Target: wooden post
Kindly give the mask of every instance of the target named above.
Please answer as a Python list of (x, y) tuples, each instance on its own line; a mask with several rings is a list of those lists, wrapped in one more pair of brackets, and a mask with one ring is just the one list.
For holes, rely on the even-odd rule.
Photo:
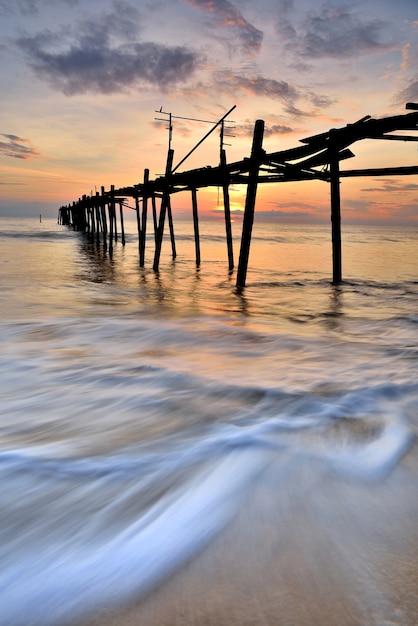
[(74, 231), (75, 229), (75, 218), (76, 204), (73, 200), (72, 206), (70, 209), (70, 224), (72, 227)]
[(332, 130), (330, 136), (329, 159), (330, 157), (330, 185), (331, 207), (332, 248), (333, 278), (333, 283), (338, 285), (342, 280), (342, 264), (341, 241), (341, 232), (340, 189), (340, 177), (338, 149), (332, 141)]
[(125, 239), (124, 223), (123, 210), (123, 203), (121, 200), (119, 203), (120, 214), (121, 232), (122, 244), (124, 247), (126, 242)]
[[(90, 219), (91, 224), (90, 231), (90, 238), (92, 242), (94, 240), (94, 236), (96, 232), (95, 213), (94, 208), (95, 207), (91, 206), (88, 208)], [(91, 203), (91, 198), (89, 201), (90, 205)]]
[(156, 201), (156, 197), (154, 192), (152, 195), (152, 210), (153, 216), (154, 232), (154, 236), (155, 244), (157, 241), (157, 232), (158, 228), (157, 223)]
[(144, 191), (143, 196), (142, 219), (142, 228), (140, 234), (140, 267), (144, 267), (145, 261), (146, 234), (147, 216), (148, 195), (147, 186), (149, 179), (149, 169), (144, 169)]
[(110, 195), (110, 199), (108, 204), (109, 222), (109, 251), (112, 252), (113, 250), (114, 226), (114, 215), (113, 217), (114, 211), (114, 185), (111, 185)]
[(104, 197), (105, 193), (105, 189), (103, 185), (101, 188), (101, 211), (102, 215), (103, 233), (103, 238), (104, 248), (106, 251), (107, 247), (107, 228), (106, 207), (106, 202)]
[(192, 198), (192, 204), (193, 218), (194, 228), (195, 246), (196, 262), (196, 266), (199, 267), (200, 265), (200, 245), (199, 228), (198, 215), (197, 196), (197, 192), (196, 188), (191, 188)]
[(232, 239), (231, 218), (230, 213), (229, 184), (227, 180), (226, 163), (226, 152), (222, 148), (220, 162), (221, 166), (224, 170), (223, 175), (224, 179), (223, 186), (223, 193), (224, 209), (225, 223), (227, 244), (228, 256), (228, 265), (229, 271), (232, 271), (234, 267), (233, 244)]
[(172, 250), (172, 258), (175, 259), (177, 255), (176, 254), (176, 249), (174, 233), (171, 204), (171, 199), (170, 195), (168, 195), (167, 202), (167, 211), (169, 226), (170, 237)]
[(100, 237), (100, 232), (103, 232), (102, 216), (101, 211), (100, 200), (100, 196), (99, 192), (96, 192), (95, 197), (95, 210), (96, 214), (97, 234), (97, 243), (99, 243)]
[(116, 204), (116, 203), (114, 191), (114, 184), (113, 187), (113, 194), (112, 211), (114, 222), (114, 239), (116, 243), (118, 239), (117, 219)]
[(135, 203), (136, 219), (137, 223), (138, 241), (138, 253), (140, 256), (141, 250), (141, 233), (140, 214), (139, 191), (137, 191), (135, 197)]
[(239, 262), (237, 276), (236, 286), (240, 288), (245, 287), (253, 223), (260, 163), (260, 159), (263, 152), (262, 147), (264, 128), (264, 120), (257, 120), (255, 124), (250, 162), (251, 162), (248, 177), (248, 181), (245, 208), (243, 222)]
[(87, 226), (88, 231), (90, 228), (90, 215), (89, 210), (87, 204), (87, 196), (83, 195), (82, 211), (78, 211), (77, 222), (77, 231), (81, 230), (85, 231)]
[(170, 189), (169, 189), (171, 174), (174, 152), (173, 148), (168, 150), (165, 177), (165, 186), (162, 197), (158, 227), (156, 233), (156, 244), (153, 267), (154, 271), (158, 271), (164, 228), (165, 220), (165, 216), (170, 199)]

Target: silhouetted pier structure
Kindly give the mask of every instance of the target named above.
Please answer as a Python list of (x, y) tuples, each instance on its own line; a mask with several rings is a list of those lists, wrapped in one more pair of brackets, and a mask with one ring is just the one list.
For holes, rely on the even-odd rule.
[[(108, 192), (104, 187), (94, 195), (84, 196), (72, 204), (59, 209), (58, 222), (85, 232), (92, 238), (103, 241), (104, 246), (112, 250), (114, 243), (120, 238), (125, 243), (123, 208), (127, 206), (127, 199), (133, 199), (137, 220), (139, 257), (139, 266), (145, 265), (146, 237), (149, 205), (152, 209), (154, 239), (155, 243), (153, 269), (158, 272), (166, 218), (168, 218), (172, 255), (175, 259), (176, 251), (171, 204), (172, 193), (191, 192), (195, 243), (196, 265), (200, 265), (200, 244), (197, 197), (197, 189), (209, 187), (217, 187), (223, 190), (224, 210), (229, 271), (233, 271), (234, 265), (229, 198), (230, 185), (246, 185), (247, 191), (244, 212), (236, 285), (240, 288), (245, 287), (258, 184), (294, 181), (321, 180), (330, 184), (331, 231), (332, 239), (333, 283), (342, 282), (340, 181), (341, 177), (418, 175), (418, 166), (340, 170), (340, 162), (355, 157), (349, 148), (353, 143), (365, 139), (411, 142), (418, 141), (418, 135), (398, 134), (392, 133), (418, 130), (418, 104), (408, 103), (405, 107), (415, 112), (377, 119), (366, 116), (354, 123), (300, 140), (303, 145), (267, 154), (263, 148), (264, 120), (256, 120), (250, 157), (228, 164), (223, 144), (224, 121), (234, 108), (230, 109), (180, 162), (177, 166), (173, 167), (174, 152), (171, 147), (171, 113), (169, 123), (170, 135), (165, 174), (151, 181), (149, 177), (149, 170), (145, 168), (143, 182), (117, 189), (112, 186)], [(215, 168), (209, 166), (181, 172), (176, 171), (190, 155), (217, 127), (221, 128), (220, 162)], [(157, 199), (161, 203), (157, 214)], [(119, 212), (119, 227), (117, 216)]]

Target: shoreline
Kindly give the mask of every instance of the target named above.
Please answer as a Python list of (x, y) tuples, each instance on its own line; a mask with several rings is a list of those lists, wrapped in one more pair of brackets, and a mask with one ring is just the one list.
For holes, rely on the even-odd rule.
[(122, 607), (92, 616), (77, 626), (193, 626), (197, 625), (216, 626), (261, 624), (272, 626), (324, 626), (334, 624), (345, 626), (394, 624), (408, 626), (416, 622), (418, 611), (418, 530), (414, 522), (418, 514), (418, 488), (415, 446), (395, 471), (383, 483), (369, 484), (340, 481), (333, 476), (323, 475), (305, 461), (299, 468), (293, 463), (289, 483), (278, 486), (277, 468), (271, 468), (256, 493), (250, 497), (238, 516), (207, 548), (147, 596)]

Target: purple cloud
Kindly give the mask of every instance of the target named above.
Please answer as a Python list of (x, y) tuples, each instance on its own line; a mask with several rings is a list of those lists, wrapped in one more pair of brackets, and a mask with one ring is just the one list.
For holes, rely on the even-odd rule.
[[(7, 157), (25, 160), (31, 160), (32, 157), (41, 155), (30, 144), (30, 140), (19, 137), (13, 134), (4, 133), (0, 133), (0, 135), (9, 140), (6, 142), (0, 140), (0, 154)], [(30, 145), (23, 145), (28, 144)]]

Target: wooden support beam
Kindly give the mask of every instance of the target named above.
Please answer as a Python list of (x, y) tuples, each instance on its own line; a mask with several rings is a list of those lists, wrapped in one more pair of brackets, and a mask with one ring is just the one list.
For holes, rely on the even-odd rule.
[(158, 228), (157, 221), (156, 200), (156, 195), (157, 194), (153, 193), (151, 198), (152, 202), (153, 226), (154, 224), (154, 236), (155, 244), (157, 241), (157, 232)]
[(228, 268), (230, 272), (233, 270), (234, 266), (233, 243), (232, 238), (231, 217), (230, 212), (229, 183), (229, 176), (226, 167), (226, 152), (222, 148), (220, 156), (220, 165), (223, 172), (224, 178), (222, 187), (223, 189), (224, 213), (225, 223), (228, 258)]
[(172, 250), (172, 258), (175, 259), (177, 255), (176, 253), (176, 249), (174, 231), (172, 214), (171, 203), (171, 198), (169, 193), (167, 200), (167, 211), (169, 226), (170, 238)]
[(264, 120), (257, 120), (255, 125), (251, 155), (250, 159), (251, 163), (249, 171), (247, 190), (242, 232), (240, 253), (236, 284), (237, 287), (241, 288), (245, 287), (250, 247), (256, 197), (259, 170), (263, 153), (262, 145), (264, 132)]
[(112, 186), (113, 188), (113, 197), (112, 208), (112, 212), (114, 223), (114, 241), (117, 242), (118, 238), (117, 217), (116, 207), (115, 190), (114, 186)]
[(99, 244), (100, 238), (100, 232), (103, 232), (102, 218), (101, 214), (100, 205), (100, 196), (99, 192), (96, 192), (94, 202), (94, 209), (95, 211), (97, 228), (96, 237), (97, 244)]
[(125, 237), (124, 223), (123, 208), (123, 202), (121, 201), (119, 202), (120, 214), (121, 234), (122, 242), (122, 244), (124, 247), (126, 242)]
[(94, 207), (92, 206), (88, 208), (88, 209), (90, 216), (90, 221), (91, 225), (90, 230), (90, 236), (92, 242), (96, 233), (97, 228), (96, 225), (95, 214)]
[(136, 219), (137, 223), (138, 243), (138, 251), (140, 257), (141, 255), (141, 228), (140, 211), (139, 192), (137, 192), (135, 196), (135, 203)]
[(114, 211), (115, 199), (114, 201), (115, 190), (114, 185), (111, 185), (110, 195), (110, 199), (108, 204), (109, 224), (109, 251), (112, 252), (113, 250), (114, 228), (114, 217), (115, 209)]
[(153, 267), (154, 271), (158, 271), (161, 252), (162, 241), (164, 232), (165, 217), (169, 203), (170, 195), (170, 183), (174, 151), (175, 150), (169, 148), (167, 157), (165, 179), (165, 186), (161, 203), (159, 221), (158, 227), (156, 233), (156, 244)]
[(368, 177), (389, 176), (412, 175), (418, 175), (418, 166), (402, 166), (398, 167), (380, 168), (361, 169), (340, 171), (340, 177)]
[(330, 175), (331, 216), (332, 243), (333, 284), (339, 284), (342, 280), (342, 263), (341, 240), (341, 226), (340, 175), (338, 150), (331, 141), (329, 151)]
[(101, 185), (101, 211), (102, 215), (103, 233), (103, 240), (104, 248), (106, 251), (107, 247), (107, 227), (106, 206), (106, 201), (104, 197), (105, 193), (105, 187)]
[(196, 266), (199, 267), (201, 258), (200, 255), (200, 245), (199, 228), (198, 215), (197, 196), (197, 192), (196, 188), (191, 188), (192, 198), (192, 202), (193, 220), (194, 228), (195, 248), (196, 262)]
[(149, 169), (144, 169), (144, 192), (143, 196), (142, 219), (142, 227), (140, 237), (140, 267), (144, 267), (145, 261), (146, 234), (147, 218), (147, 209), (148, 199), (147, 186), (149, 179)]

